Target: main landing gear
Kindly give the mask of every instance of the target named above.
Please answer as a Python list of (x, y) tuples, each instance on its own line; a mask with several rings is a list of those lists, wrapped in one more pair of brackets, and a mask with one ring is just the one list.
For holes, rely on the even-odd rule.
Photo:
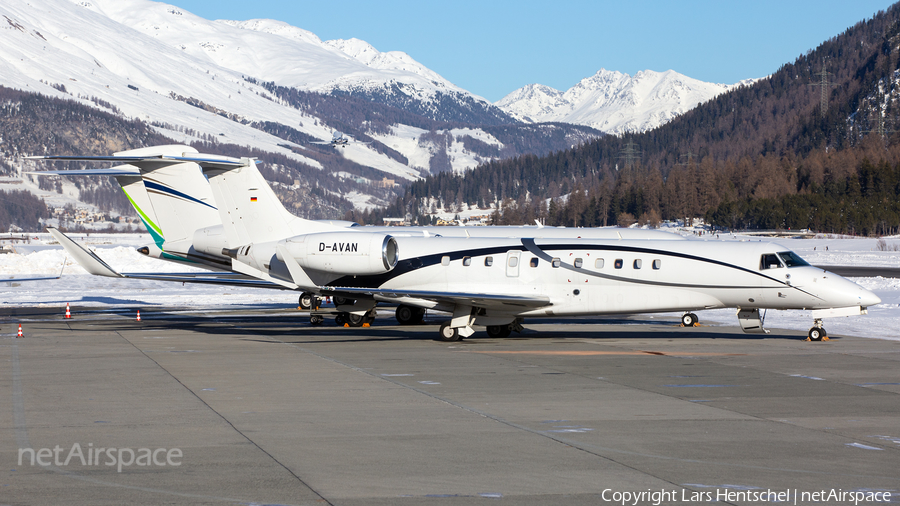
[[(489, 338), (506, 338), (514, 331), (521, 333), (524, 329), (522, 326), (522, 319), (517, 319), (510, 323), (498, 325), (490, 325), (486, 326), (486, 331)], [(438, 338), (439, 341), (448, 342), (452, 342), (460, 340), (464, 337), (472, 335), (472, 329), (468, 327), (468, 333), (464, 332), (461, 334), (459, 329), (466, 329), (466, 327), (455, 328), (451, 327), (451, 321), (446, 321), (440, 327)]]
[(315, 295), (308, 292), (304, 292), (300, 295), (298, 304), (301, 310), (308, 310), (312, 308), (315, 302), (317, 307), (317, 302)]
[(819, 341), (828, 340), (827, 333), (823, 327), (822, 319), (816, 318), (814, 321), (814, 326), (809, 330), (808, 335), (808, 341)]
[(423, 308), (405, 305), (399, 305), (396, 310), (395, 315), (397, 321), (402, 325), (410, 325), (422, 323), (426, 310)]
[(345, 312), (339, 312), (335, 318), (336, 324), (340, 326), (348, 325), (350, 327), (362, 327), (367, 324), (370, 325), (375, 319), (376, 311), (373, 309), (362, 315)]
[(458, 328), (454, 328), (450, 326), (452, 322), (448, 321), (441, 324), (439, 332), (438, 340), (444, 342), (454, 342), (459, 340), (460, 336)]
[(688, 312), (682, 315), (681, 320), (682, 326), (687, 327), (691, 327), (699, 325), (699, 320), (696, 314)]

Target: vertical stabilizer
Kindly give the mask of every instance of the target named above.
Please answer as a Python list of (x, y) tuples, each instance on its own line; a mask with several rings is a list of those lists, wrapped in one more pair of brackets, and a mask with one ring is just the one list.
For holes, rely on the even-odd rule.
[[(121, 187), (124, 193), (135, 210), (138, 214), (145, 227), (152, 237), (157, 247), (161, 248), (165, 240), (164, 234), (158, 223), (159, 221), (154, 211), (142, 179), (139, 175), (116, 175), (114, 177)], [(116, 166), (116, 169), (137, 168), (131, 165)]]
[(246, 165), (238, 168), (204, 167), (204, 173), (208, 176), (228, 243), (234, 247), (254, 243), (272, 242), (307, 233), (340, 230), (341, 227), (299, 218), (287, 211), (256, 167), (254, 160), (246, 159)]
[[(143, 186), (155, 219), (155, 229), (168, 245), (164, 248), (157, 240), (157, 245), (162, 249), (171, 249), (187, 252), (197, 230), (218, 225), (220, 221), (211, 190), (197, 163), (191, 162), (174, 163), (168, 160), (160, 161), (147, 160), (134, 163), (140, 170)], [(115, 156), (143, 156), (150, 155), (189, 156), (197, 154), (196, 150), (188, 146), (171, 145), (150, 147), (116, 153)], [(132, 203), (142, 216), (146, 213), (145, 206), (138, 207), (136, 200), (132, 199)]]

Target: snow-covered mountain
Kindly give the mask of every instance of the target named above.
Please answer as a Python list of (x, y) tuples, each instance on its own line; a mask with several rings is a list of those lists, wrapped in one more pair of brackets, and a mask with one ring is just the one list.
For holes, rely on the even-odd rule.
[[(149, 0), (31, 0), (0, 3), (0, 85), (76, 101), (129, 119), (140, 119), (176, 142), (212, 141), (250, 147), (285, 157), (323, 172), (323, 176), (354, 182), (354, 203), (364, 208), (369, 194), (389, 199), (390, 185), (381, 178), (409, 181), (435, 171), (461, 171), (492, 159), (569, 148), (601, 134), (584, 126), (531, 126), (526, 122), (557, 121), (593, 126), (609, 131), (647, 128), (669, 119), (728, 87), (702, 83), (671, 72), (662, 74), (643, 72), (633, 78), (604, 70), (565, 93), (535, 85), (516, 92), (498, 103), (509, 112), (455, 85), (402, 52), (381, 52), (360, 39), (323, 41), (313, 33), (280, 21), (259, 19), (246, 21), (208, 20), (171, 5)], [(335, 128), (368, 141), (333, 150), (311, 142), (330, 139)], [(331, 102), (310, 98), (310, 92), (320, 93)], [(440, 122), (452, 122), (455, 128), (448, 129)], [(314, 187), (317, 181), (300, 181)]]
[(742, 84), (750, 84), (752, 80), (745, 81), (732, 85), (708, 83), (687, 77), (671, 70), (665, 72), (641, 71), (632, 76), (619, 72), (602, 69), (594, 75), (583, 80), (565, 92), (539, 84), (532, 84), (514, 91), (494, 104), (511, 115), (524, 121), (535, 122), (564, 122), (590, 126), (608, 133), (618, 134), (627, 131), (645, 131), (656, 127), (718, 95)]
[[(292, 107), (260, 84), (268, 82), (288, 88), (321, 92), (343, 91), (404, 94), (400, 101), (421, 103), (454, 103), (495, 117), (497, 122), (509, 122), (509, 118), (489, 102), (458, 87), (401, 52), (381, 53), (365, 42), (353, 39), (323, 42), (311, 32), (275, 20), (209, 21), (172, 5), (146, 0), (34, 0), (0, 3), (0, 85), (78, 101), (157, 125), (159, 130), (182, 143), (205, 137), (279, 153), (311, 166), (323, 168), (314, 156), (303, 156), (309, 145), (297, 145), (253, 127), (262, 122), (282, 124), (311, 139), (330, 139), (334, 128), (308, 111)], [(391, 178), (414, 179), (430, 167), (412, 167), (363, 143), (341, 148), (340, 155), (360, 165), (376, 169)], [(401, 155), (409, 159), (421, 159), (429, 147), (395, 142), (391, 133), (380, 132), (378, 141), (414, 149)]]

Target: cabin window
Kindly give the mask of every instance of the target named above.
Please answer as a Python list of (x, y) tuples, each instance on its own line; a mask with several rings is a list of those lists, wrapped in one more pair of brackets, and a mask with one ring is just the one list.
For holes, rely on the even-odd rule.
[(470, 266), (472, 262), (472, 261), (471, 257), (463, 257), (462, 262), (464, 266)]
[(508, 262), (508, 266), (511, 267), (516, 267), (518, 263), (518, 257), (514, 256), (510, 256)]
[(635, 259), (633, 263), (633, 268), (636, 269), (641, 269), (642, 267), (642, 260), (640, 259)]
[(659, 270), (661, 267), (661, 260), (657, 259), (654, 259), (652, 263), (652, 268), (655, 270)]
[(441, 260), (441, 264), (444, 266), (449, 266), (450, 264), (450, 257), (448, 256), (443, 256)]
[(614, 263), (614, 268), (617, 269), (622, 269), (624, 264), (624, 263), (623, 259), (616, 259)]
[(583, 265), (583, 259), (581, 258), (576, 258), (574, 261), (574, 267), (577, 268), (581, 268)]
[(489, 267), (493, 265), (493, 260), (492, 256), (488, 256), (485, 258), (484, 265), (487, 267)]
[(798, 255), (790, 250), (785, 252), (780, 252), (777, 254), (779, 257), (788, 268), (800, 266), (805, 266), (810, 265)]
[(595, 268), (598, 269), (602, 269), (604, 266), (605, 262), (603, 258), (597, 258), (595, 261)]
[(534, 268), (538, 267), (539, 261), (539, 259), (534, 257), (530, 259), (530, 267)]
[(551, 264), (553, 268), (559, 268), (561, 264), (561, 262), (560, 258), (556, 257), (551, 260)]
[(781, 263), (776, 254), (762, 254), (760, 262), (760, 270), (765, 270), (770, 269), (779, 268), (783, 267)]

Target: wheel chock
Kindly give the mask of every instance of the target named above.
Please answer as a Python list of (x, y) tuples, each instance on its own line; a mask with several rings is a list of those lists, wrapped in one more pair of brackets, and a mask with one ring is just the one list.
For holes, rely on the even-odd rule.
[(362, 326), (363, 328), (367, 328), (371, 326), (369, 323), (363, 323)]

